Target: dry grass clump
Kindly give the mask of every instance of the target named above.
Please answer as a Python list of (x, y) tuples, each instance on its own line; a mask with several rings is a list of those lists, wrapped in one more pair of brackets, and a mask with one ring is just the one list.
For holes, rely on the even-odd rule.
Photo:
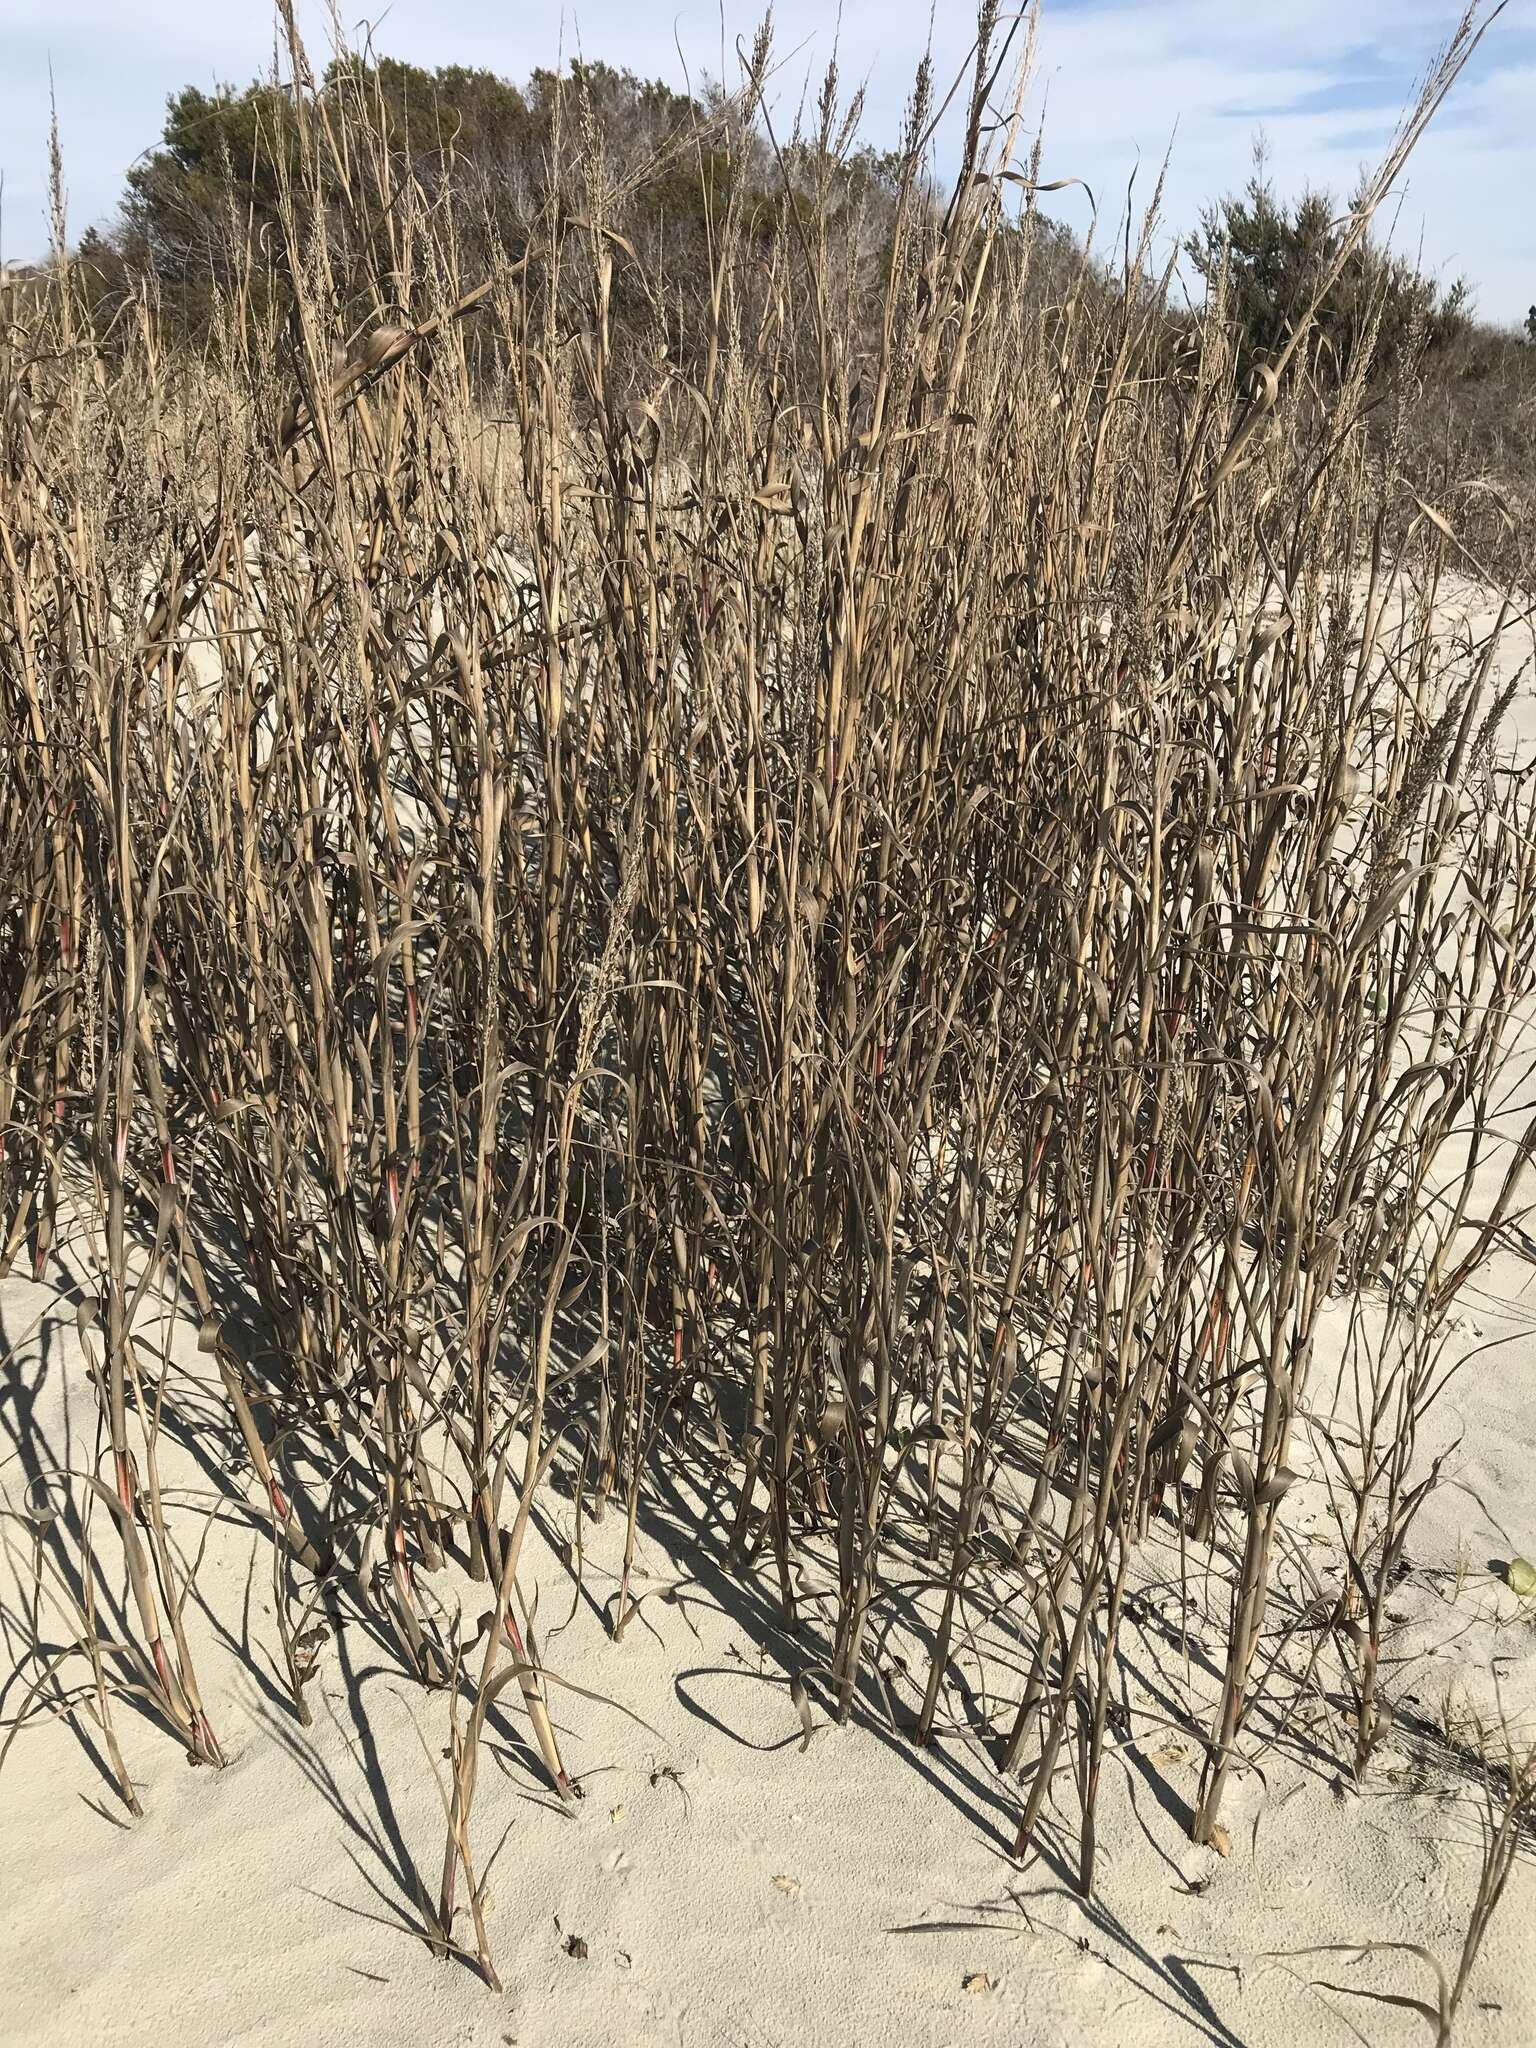
[[(1286, 355), (1239, 391), (1219, 300), (1173, 367), (1145, 236), (1108, 292), (1090, 267), (1048, 304), (1029, 289), (1038, 165), (1014, 171), (1008, 42), (987, 5), (948, 204), (923, 179), (939, 99), (925, 69), (909, 109), (905, 191), (888, 244), (833, 244), (814, 204), (790, 207), (769, 264), (745, 266), (727, 203), (695, 378), (666, 354), (664, 280), (624, 279), (656, 304), (656, 347), (620, 372), (609, 333), (627, 200), (591, 150), (489, 277), (473, 277), (363, 106), (339, 129), (297, 88), (306, 160), (346, 169), (356, 208), (320, 221), (295, 188), (285, 247), (253, 246), (209, 361), (167, 355), (147, 302), (100, 348), (77, 321), (68, 262), (0, 330), (0, 1259), (47, 1268), (68, 1202), (92, 1271), (78, 1314), (103, 1419), (101, 1469), (54, 1479), (32, 1502), (78, 1545), (78, 1648), (94, 1660), (99, 1717), (131, 1686), (199, 1760), (219, 1763), (157, 1461), (177, 1395), (141, 1325), (166, 1293), (194, 1308), (271, 1533), (281, 1648), (300, 1718), (325, 1601), (362, 1601), (409, 1671), (451, 1693), (452, 1808), (433, 1939), (453, 1947), (456, 1900), (492, 1973), (473, 1862), (477, 1745), (493, 1702), (516, 1679), (553, 1785), (570, 1795), (517, 1572), (536, 1488), (557, 1463), (586, 1514), (621, 1513), (630, 1536), (613, 1634), (635, 1611), (627, 1569), (643, 1496), (671, 1465), (702, 1471), (736, 1569), (769, 1575), (838, 1716), (868, 1695), (871, 1623), (899, 1596), (930, 1657), (910, 1703), (915, 1741), (946, 1726), (948, 1681), (976, 1608), (1015, 1616), (1025, 1679), (994, 1731), (1028, 1844), (1071, 1765), (1087, 1889), (1118, 1646), (1141, 1546), (1159, 1525), (1235, 1556), (1224, 1675), (1194, 1829), (1208, 1840), (1266, 1684), (1266, 1599), (1325, 1306), (1371, 1289), (1356, 1430), (1333, 1435), (1349, 1562), (1329, 1624), (1356, 1687), (1361, 1768), (1374, 1738), (1382, 1599), (1426, 1477), (1413, 1455), (1447, 1313), (1514, 1201), (1523, 1140), (1493, 1215), (1472, 1210), (1472, 1180), (1496, 1139), (1497, 1070), (1536, 979), (1536, 791), (1501, 754), (1492, 644), (1442, 650), (1431, 625), (1451, 535), (1374, 488), (1355, 394), (1313, 402), (1303, 320)], [(479, 1639), (437, 1625), (420, 1582), (457, 1556), (488, 1589)], [(134, 1633), (106, 1641), (85, 1608), (108, 1541), (125, 1554)], [(801, 170), (849, 143), (830, 79)], [(1466, 26), (1403, 132), (1407, 149), (1477, 38)], [(834, 1564), (829, 1634), (798, 1590), (812, 1554)], [(847, 315), (872, 263), (887, 277), (876, 332)], [(740, 98), (755, 111), (769, 58), (760, 38)]]

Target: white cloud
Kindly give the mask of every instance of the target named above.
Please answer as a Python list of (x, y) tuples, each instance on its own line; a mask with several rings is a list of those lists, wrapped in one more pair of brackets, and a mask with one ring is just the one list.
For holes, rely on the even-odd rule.
[[(1042, 39), (1042, 87), (1048, 88), (1047, 151), (1053, 170), (1105, 175), (1123, 191), (1128, 164), (1139, 147), (1144, 168), (1137, 190), (1145, 195), (1172, 140), (1165, 210), (1173, 223), (1187, 224), (1204, 201), (1246, 178), (1252, 136), (1262, 120), (1276, 183), (1291, 190), (1309, 183), (1343, 194), (1383, 155), (1414, 85), (1452, 24), (1447, 10), (1426, 0), (1330, 5), (1323, 0), (1295, 0), (1277, 53), (1275, 15), (1205, 0), (1186, 0), (1182, 6), (1092, 7), (1050, 17)], [(1465, 272), (1490, 318), (1519, 318), (1536, 294), (1536, 236), (1523, 195), (1536, 171), (1536, 139), (1531, 130), (1536, 39), (1497, 23), (1412, 160), (1397, 196), (1395, 242), (1447, 276)]]
[[(1148, 196), (1165, 150), (1174, 145), (1165, 206), (1172, 226), (1189, 225), (1202, 202), (1246, 177), (1252, 133), (1262, 118), (1278, 182), (1348, 189), (1363, 164), (1379, 155), (1414, 82), (1453, 23), (1455, 0), (1293, 0), (1284, 16), (1222, 0), (1065, 0), (1045, 9), (1032, 107), (1047, 106), (1046, 147), (1052, 171), (1086, 176), (1113, 215), (1139, 158), (1138, 200)], [(201, 0), (54, 0), (24, 28), (0, 27), (0, 165), (5, 170), (4, 253), (34, 253), (44, 242), (48, 64), (56, 86), (74, 226), (109, 212), (133, 155), (157, 139), (165, 95), (185, 82), (244, 81), (270, 61), (273, 35), (259, 5), (233, 9)], [(1414, 160), (1402, 202), (1397, 239), (1439, 270), (1468, 274), (1488, 315), (1517, 319), (1536, 294), (1536, 242), (1524, 196), (1536, 173), (1536, 139), (1530, 119), (1536, 75), (1536, 35), (1505, 18), (1495, 25), (1451, 105)], [(754, 9), (726, 0), (723, 47), (719, 6), (698, 0), (657, 8), (630, 0), (596, 0), (568, 10), (473, 0), (379, 0), (379, 47), (415, 61), (484, 64), (514, 78), (575, 49), (682, 83), (681, 46), (693, 75), (732, 69), (735, 35), (751, 36)], [(972, 20), (965, 5), (930, 10), (929, 0), (842, 0), (839, 65), (846, 89), (868, 81), (866, 127), (872, 139), (892, 140), (915, 65), (932, 30), (938, 68), (946, 77), (964, 61)], [(783, 0), (775, 10), (784, 102), (792, 107), (802, 78), (830, 58), (839, 18), (825, 0)], [(299, 15), (319, 52), (327, 45), (324, 7), (302, 0)]]

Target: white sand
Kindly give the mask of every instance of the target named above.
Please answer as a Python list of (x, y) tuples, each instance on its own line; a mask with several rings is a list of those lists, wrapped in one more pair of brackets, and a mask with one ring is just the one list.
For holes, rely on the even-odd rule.
[[(1096, 1899), (1085, 1905), (1067, 1882), (1075, 1845), (1053, 1837), (1022, 1871), (1008, 1856), (1019, 1809), (963, 1721), (922, 1753), (875, 1723), (820, 1730), (804, 1755), (785, 1677), (807, 1654), (781, 1635), (769, 1583), (722, 1574), (723, 1540), (688, 1499), (645, 1513), (641, 1553), (653, 1593), (618, 1645), (598, 1609), (615, 1588), (621, 1518), (585, 1530), (585, 1595), (554, 1547), (574, 1526), (570, 1499), (552, 1487), (522, 1575), (549, 1665), (615, 1704), (554, 1692), (563, 1749), (586, 1794), (573, 1813), (547, 1795), (518, 1709), (493, 1722), (472, 1827), (482, 1869), (504, 1836), (489, 1879), (501, 1997), (423, 1945), (418, 1890), (435, 1895), (442, 1856), (447, 1700), (413, 1683), (360, 1620), (325, 1646), (303, 1730), (273, 1662), (269, 1537), (227, 1504), (226, 1437), (201, 1438), (206, 1467), (168, 1443), (161, 1473), (183, 1541), (196, 1541), (224, 1486), (186, 1618), (211, 1719), (231, 1761), (222, 1773), (189, 1768), (173, 1739), (124, 1702), (116, 1724), (145, 1812), (130, 1821), (89, 1751), (90, 1721), (30, 1718), (0, 1770), (0, 2041), (51, 2048), (83, 2042), (465, 2044), (622, 2043), (757, 2048), (864, 2043), (1384, 2043), (1430, 2039), (1423, 2015), (1312, 1981), (1434, 2001), (1433, 1971), (1415, 1956), (1297, 1956), (1306, 1945), (1371, 1939), (1423, 1944), (1453, 1972), (1477, 1871), (1479, 1794), (1475, 1776), (1431, 1733), (1449, 1688), (1490, 1700), (1494, 1663), (1511, 1717), (1536, 1729), (1536, 1610), (1505, 1590), (1489, 1561), (1536, 1551), (1536, 1264), (1501, 1250), (1466, 1294), (1456, 1343), (1471, 1361), (1444, 1398), (1429, 1450), (1460, 1436), (1454, 1468), (1414, 1531), (1389, 1684), (1399, 1719), (1362, 1797), (1342, 1788), (1334, 1756), (1275, 1750), (1231, 1787), (1228, 1857), (1187, 1838), (1198, 1764), (1190, 1747), (1153, 1732), (1105, 1772)], [(68, 1297), (15, 1276), (0, 1288), (0, 1493), (19, 1510), (31, 1469), (89, 1466), (97, 1427)], [(1536, 2041), (1535, 1869), (1523, 1860), (1474, 1973), (1457, 2039), (1502, 2048)], [(0, 1563), (0, 1677), (7, 1725), (27, 1693), (29, 1536), (12, 1517)], [(1183, 1655), (1152, 1625), (1128, 1638), (1128, 1704), (1150, 1718), (1187, 1683)], [(1282, 1515), (1295, 1554), (1328, 1557), (1321, 1494), (1301, 1484)], [(995, 1660), (968, 1673), (1007, 1696), (1016, 1681), (994, 1636)], [(175, 1355), (190, 1377), (209, 1371), (184, 1328)], [(1201, 1670), (1196, 1616), (1189, 1679), (1197, 1699), (1211, 1691)]]

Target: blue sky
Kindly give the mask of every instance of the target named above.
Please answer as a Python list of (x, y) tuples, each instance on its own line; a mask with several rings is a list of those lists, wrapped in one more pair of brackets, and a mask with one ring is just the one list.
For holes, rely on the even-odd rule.
[[(1138, 197), (1149, 195), (1164, 152), (1173, 146), (1165, 209), (1172, 226), (1188, 226), (1202, 201), (1246, 178), (1254, 130), (1263, 125), (1277, 185), (1322, 184), (1342, 193), (1384, 148), (1417, 79), (1455, 23), (1455, 0), (1292, 0), (1281, 10), (1230, 0), (1045, 0), (1030, 102), (1032, 118), (1044, 117), (1047, 174), (1086, 177), (1108, 216), (1119, 212), (1133, 170)], [(50, 65), (63, 137), (72, 232), (111, 213), (127, 164), (158, 137), (165, 96), (182, 83), (245, 82), (272, 62), (271, 15), (261, 0), (0, 0), (0, 255), (31, 258), (45, 246), (46, 132)], [(1513, 0), (1411, 166), (1396, 205), (1395, 242), (1444, 277), (1466, 273), (1485, 317), (1519, 322), (1536, 295), (1536, 0)], [(378, 48), (419, 62), (484, 64), (512, 78), (576, 50), (677, 82), (724, 70), (737, 34), (749, 37), (759, 10), (728, 0), (592, 0), (570, 7), (520, 0), (342, 0), (343, 23), (370, 15)], [(930, 36), (941, 73), (959, 67), (971, 37), (972, 13), (960, 0), (844, 0), (840, 12), (819, 0), (781, 0), (775, 11), (781, 101), (792, 106), (807, 72), (818, 72), (837, 48), (842, 80), (866, 85), (865, 133), (872, 142), (894, 140), (911, 74)], [(299, 15), (317, 58), (329, 44), (326, 7), (299, 0)], [(1080, 222), (1087, 203), (1075, 192), (1058, 204)]]

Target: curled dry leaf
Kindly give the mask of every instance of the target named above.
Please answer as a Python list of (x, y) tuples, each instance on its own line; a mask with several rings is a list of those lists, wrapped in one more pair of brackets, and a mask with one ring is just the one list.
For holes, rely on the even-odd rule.
[(846, 1401), (838, 1400), (828, 1402), (819, 1419), (819, 1431), (823, 1443), (829, 1443), (841, 1435), (846, 1427), (847, 1417)]
[(809, 1697), (803, 1676), (797, 1673), (791, 1680), (791, 1698), (799, 1716), (802, 1732), (799, 1748), (802, 1754), (809, 1748), (815, 1731)]

